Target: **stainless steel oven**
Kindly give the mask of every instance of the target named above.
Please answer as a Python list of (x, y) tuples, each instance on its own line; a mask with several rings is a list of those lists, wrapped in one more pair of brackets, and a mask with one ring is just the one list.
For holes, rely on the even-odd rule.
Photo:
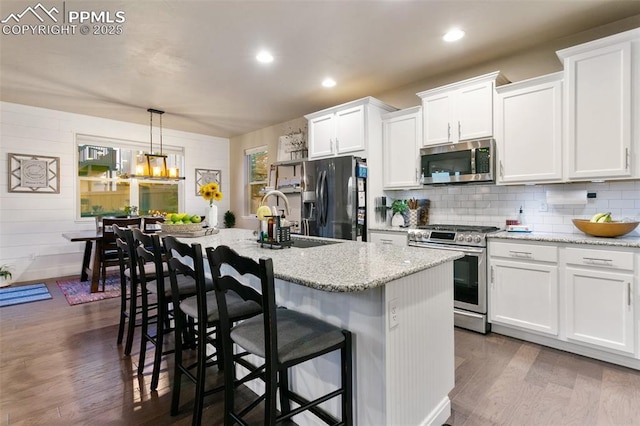
[(456, 326), (482, 333), (486, 333), (490, 330), (487, 318), (487, 283), (486, 234), (499, 230), (494, 227), (443, 225), (427, 225), (421, 229), (409, 232), (408, 244), (411, 246), (444, 250), (451, 250), (463, 252), (465, 256), (454, 261), (454, 322)]

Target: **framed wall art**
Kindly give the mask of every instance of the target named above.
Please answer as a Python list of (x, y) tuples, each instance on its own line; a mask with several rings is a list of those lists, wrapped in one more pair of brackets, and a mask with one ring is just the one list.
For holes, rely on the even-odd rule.
[(22, 154), (8, 153), (8, 160), (9, 165), (8, 188), (9, 192), (44, 193), (51, 193), (58, 194), (60, 191), (60, 180), (59, 176), (60, 166), (59, 157), (40, 156), (27, 154)]
[(221, 170), (199, 169), (195, 169), (195, 191), (196, 195), (200, 195), (199, 190), (200, 186), (213, 182), (215, 182), (221, 185)]

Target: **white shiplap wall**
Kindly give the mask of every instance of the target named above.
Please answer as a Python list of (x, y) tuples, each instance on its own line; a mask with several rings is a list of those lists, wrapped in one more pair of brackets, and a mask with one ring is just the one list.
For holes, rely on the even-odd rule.
[[(149, 126), (135, 124), (9, 103), (0, 102), (0, 174), (3, 178), (0, 182), (0, 263), (9, 265), (13, 273), (14, 282), (27, 281), (60, 276), (79, 274), (83, 247), (83, 243), (71, 243), (62, 237), (62, 233), (90, 229), (95, 225), (92, 219), (76, 220), (76, 134), (83, 134), (148, 143), (149, 137)], [(183, 147), (185, 155), (184, 186), (184, 198), (180, 200), (181, 210), (195, 214), (205, 214), (207, 204), (195, 194), (195, 168), (218, 169), (222, 171), (222, 190), (226, 197), (218, 204), (219, 222), (229, 206), (229, 139), (171, 130), (163, 128), (163, 141), (168, 145)], [(60, 158), (60, 194), (8, 193), (8, 153), (40, 155)]]
[[(504, 228), (506, 219), (516, 219), (519, 206), (523, 207), (525, 223), (531, 225), (536, 232), (582, 233), (571, 223), (573, 218), (589, 218), (597, 212), (611, 212), (615, 221), (627, 218), (640, 221), (640, 180), (633, 181), (618, 181), (599, 183), (582, 183), (543, 185), (527, 185), (503, 186), (480, 184), (426, 187), (420, 190), (387, 192), (390, 199), (422, 198), (431, 200), (429, 223), (482, 224)], [(586, 200), (586, 204), (574, 205), (547, 205), (547, 211), (540, 211), (540, 204), (546, 201), (546, 191), (561, 192), (583, 190), (596, 193), (596, 198)], [(635, 229), (634, 234), (640, 237), (640, 229)]]

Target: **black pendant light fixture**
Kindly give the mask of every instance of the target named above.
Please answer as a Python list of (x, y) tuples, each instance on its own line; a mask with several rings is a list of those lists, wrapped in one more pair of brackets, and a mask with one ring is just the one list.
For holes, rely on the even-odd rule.
[[(167, 167), (167, 156), (163, 152), (162, 116), (166, 112), (156, 109), (150, 108), (146, 110), (150, 113), (150, 151), (141, 156), (136, 166), (136, 174), (132, 177), (159, 180), (179, 180), (185, 178), (179, 176), (179, 167)], [(159, 135), (160, 149), (159, 154), (155, 152), (153, 146), (153, 117), (155, 113), (159, 116)]]

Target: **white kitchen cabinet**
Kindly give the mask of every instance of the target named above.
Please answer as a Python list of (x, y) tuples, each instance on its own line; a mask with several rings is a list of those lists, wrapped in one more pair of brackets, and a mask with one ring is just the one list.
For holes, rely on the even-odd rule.
[(420, 106), (386, 114), (382, 116), (383, 134), (383, 181), (384, 189), (407, 189), (420, 187), (420, 149), (422, 142), (422, 110)]
[(369, 242), (381, 244), (393, 245), (400, 246), (407, 246), (407, 232), (399, 232), (373, 231), (369, 231)]
[(563, 177), (562, 160), (562, 83), (563, 73), (559, 72), (545, 76), (497, 87), (496, 114), (497, 176), (497, 184), (547, 183), (561, 182)]
[(309, 147), (308, 155), (310, 159), (334, 155), (333, 141), (335, 136), (335, 126), (336, 118), (335, 113), (329, 113), (308, 120), (308, 141)]
[(566, 335), (568, 340), (628, 353), (635, 353), (633, 287), (634, 283), (633, 268), (633, 253), (627, 252), (568, 248), (565, 257), (565, 311)]
[(548, 246), (515, 243), (495, 242), (490, 241), (488, 246), (489, 256), (489, 319), (492, 324), (503, 324), (554, 336), (558, 336), (558, 271), (557, 262), (558, 256), (556, 247)]
[(424, 136), (424, 146), (488, 137), (493, 136), (493, 99), (496, 84), (507, 82), (498, 72), (492, 73), (422, 92), (416, 94), (422, 99)]
[[(640, 70), (636, 64), (640, 63), (640, 28), (562, 50), (557, 53), (564, 63), (564, 77), (565, 81), (567, 157), (566, 163), (568, 180), (579, 180), (613, 178), (625, 178), (639, 175), (638, 164), (633, 164), (632, 155), (640, 148), (637, 133), (640, 129), (638, 107), (640, 107)], [(640, 158), (636, 152), (636, 160)]]
[(344, 155), (357, 155), (366, 156), (370, 132), (370, 126), (376, 125), (381, 113), (397, 110), (371, 97), (361, 99), (304, 116), (308, 121), (308, 139), (309, 159), (313, 159)]

